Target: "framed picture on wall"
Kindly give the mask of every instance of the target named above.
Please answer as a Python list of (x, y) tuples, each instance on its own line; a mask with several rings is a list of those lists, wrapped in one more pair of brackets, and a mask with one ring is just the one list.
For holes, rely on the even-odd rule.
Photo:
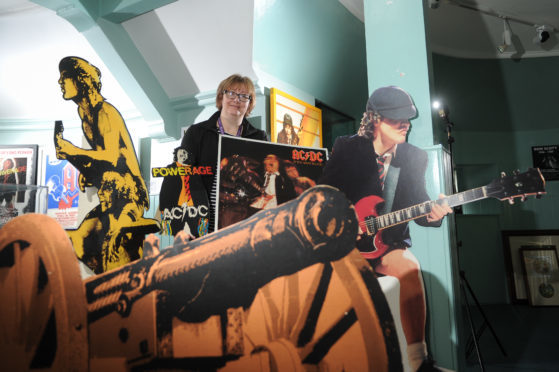
[(37, 179), (38, 145), (0, 145), (0, 183), (24, 185), (36, 185)]
[(322, 148), (322, 110), (275, 88), (272, 88), (270, 96), (271, 102), (271, 138), (273, 142), (291, 145)]
[(549, 181), (554, 180), (559, 180), (559, 145), (552, 145), (550, 146), (536, 146), (532, 147), (532, 151), (533, 165), (535, 168), (539, 168), (541, 172), (545, 179)]
[(2, 145), (0, 148), (0, 227), (13, 218), (24, 213), (34, 212), (37, 205), (36, 195), (42, 191), (36, 189), (37, 179), (38, 145)]
[(546, 246), (524, 246), (520, 249), (521, 259), (523, 266), (526, 286), (529, 303), (533, 306), (555, 306), (559, 305), (559, 267), (558, 256), (556, 246), (552, 245)]
[(514, 231), (508, 230), (502, 232), (503, 244), (504, 250), (505, 266), (508, 282), (510, 298), (512, 303), (528, 303), (529, 299), (529, 293), (526, 284), (526, 276), (523, 266), (523, 259), (521, 253), (521, 249), (547, 249), (553, 247), (556, 251), (559, 246), (559, 230), (528, 230)]

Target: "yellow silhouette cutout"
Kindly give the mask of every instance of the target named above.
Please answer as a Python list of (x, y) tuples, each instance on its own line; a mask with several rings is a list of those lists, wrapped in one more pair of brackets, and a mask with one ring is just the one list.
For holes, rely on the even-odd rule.
[(84, 191), (87, 186), (97, 187), (100, 204), (89, 212), (76, 230), (69, 230), (68, 233), (77, 256), (95, 272), (99, 273), (122, 265), (141, 257), (141, 244), (146, 233), (158, 231), (157, 221), (142, 218), (143, 212), (149, 208), (149, 200), (146, 186), (142, 177), (132, 141), (123, 119), (118, 110), (104, 99), (100, 92), (101, 86), (101, 71), (87, 61), (78, 57), (64, 57), (59, 64), (60, 76), (59, 81), (64, 99), (74, 101), (78, 107), (78, 113), (82, 121), (82, 132), (92, 149), (83, 149), (62, 138), (63, 130), (61, 122), (57, 122), (54, 139), (57, 159), (66, 159), (80, 171), (79, 180), (80, 189)]

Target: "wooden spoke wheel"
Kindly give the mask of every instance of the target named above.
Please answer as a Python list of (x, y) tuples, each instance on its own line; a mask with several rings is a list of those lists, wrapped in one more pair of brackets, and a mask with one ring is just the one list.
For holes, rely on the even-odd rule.
[(86, 305), (83, 285), (76, 257), (66, 233), (54, 219), (43, 215), (28, 214), (13, 219), (0, 229), (0, 357), (3, 369), (11, 371), (24, 371), (38, 369), (58, 371), (69, 371), (88, 370)]
[(400, 351), (392, 317), (385, 298), (370, 267), (355, 249), (349, 255), (333, 263), (313, 265), (292, 275), (278, 278), (260, 289), (249, 309), (245, 313), (243, 332), (244, 355), (241, 359), (227, 364), (223, 370), (318, 371), (402, 371)]

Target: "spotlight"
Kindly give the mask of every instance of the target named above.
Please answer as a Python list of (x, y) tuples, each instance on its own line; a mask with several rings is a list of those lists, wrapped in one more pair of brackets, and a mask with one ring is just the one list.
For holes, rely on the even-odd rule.
[(551, 34), (552, 31), (553, 33), (553, 28), (545, 25), (541, 25), (536, 27), (536, 37), (533, 39), (534, 43), (542, 43), (546, 42), (549, 38)]
[(512, 32), (509, 24), (507, 19), (505, 18), (503, 19), (504, 25), (503, 36), (503, 42), (501, 45), (497, 46), (497, 48), (500, 53), (504, 53), (507, 48), (512, 45)]
[(434, 100), (432, 104), (433, 109), (437, 111), (439, 116), (443, 119), (447, 119), (448, 111), (446, 106), (441, 102), (437, 100)]

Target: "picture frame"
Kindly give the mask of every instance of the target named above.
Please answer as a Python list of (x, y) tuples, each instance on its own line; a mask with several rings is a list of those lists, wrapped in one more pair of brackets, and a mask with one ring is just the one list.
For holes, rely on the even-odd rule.
[(46, 195), (46, 187), (41, 188), (37, 186), (38, 161), (38, 145), (0, 145), (0, 227), (17, 216), (26, 213), (37, 212), (41, 212), (46, 203), (42, 202)]
[[(321, 148), (323, 143), (322, 120), (322, 110), (282, 91), (276, 88), (271, 88), (270, 94), (271, 128), (271, 142), (286, 144), (291, 145)], [(288, 118), (291, 122), (291, 126), (293, 130), (292, 135), (288, 134)]]
[(533, 168), (539, 168), (543, 176), (546, 181), (550, 181), (559, 180), (559, 145), (548, 145), (544, 146), (532, 146), (532, 152)]
[[(20, 185), (37, 185), (38, 154), (38, 145), (0, 145), (0, 183), (14, 183)], [(4, 182), (4, 178), (13, 180), (13, 177), (3, 177), (8, 175), (8, 173), (15, 175), (15, 182)], [(2, 170), (7, 167), (8, 167), (6, 174), (3, 174)], [(14, 164), (10, 168), (9, 164), (10, 162)]]
[(41, 177), (44, 183), (48, 188), (47, 207), (46, 214), (53, 218), (65, 229), (74, 229), (79, 226), (78, 207), (80, 199), (79, 178), (79, 172), (67, 159), (57, 159), (54, 152), (43, 152), (43, 174)]
[(532, 306), (559, 306), (559, 262), (557, 250), (555, 245), (547, 246), (523, 246), (520, 251), (529, 303)]
[(559, 230), (503, 230), (502, 235), (506, 273), (510, 299), (512, 304), (528, 304), (529, 300), (529, 296), (526, 286), (526, 280), (522, 261), (521, 248), (542, 248), (554, 246), (556, 250), (559, 245)]

